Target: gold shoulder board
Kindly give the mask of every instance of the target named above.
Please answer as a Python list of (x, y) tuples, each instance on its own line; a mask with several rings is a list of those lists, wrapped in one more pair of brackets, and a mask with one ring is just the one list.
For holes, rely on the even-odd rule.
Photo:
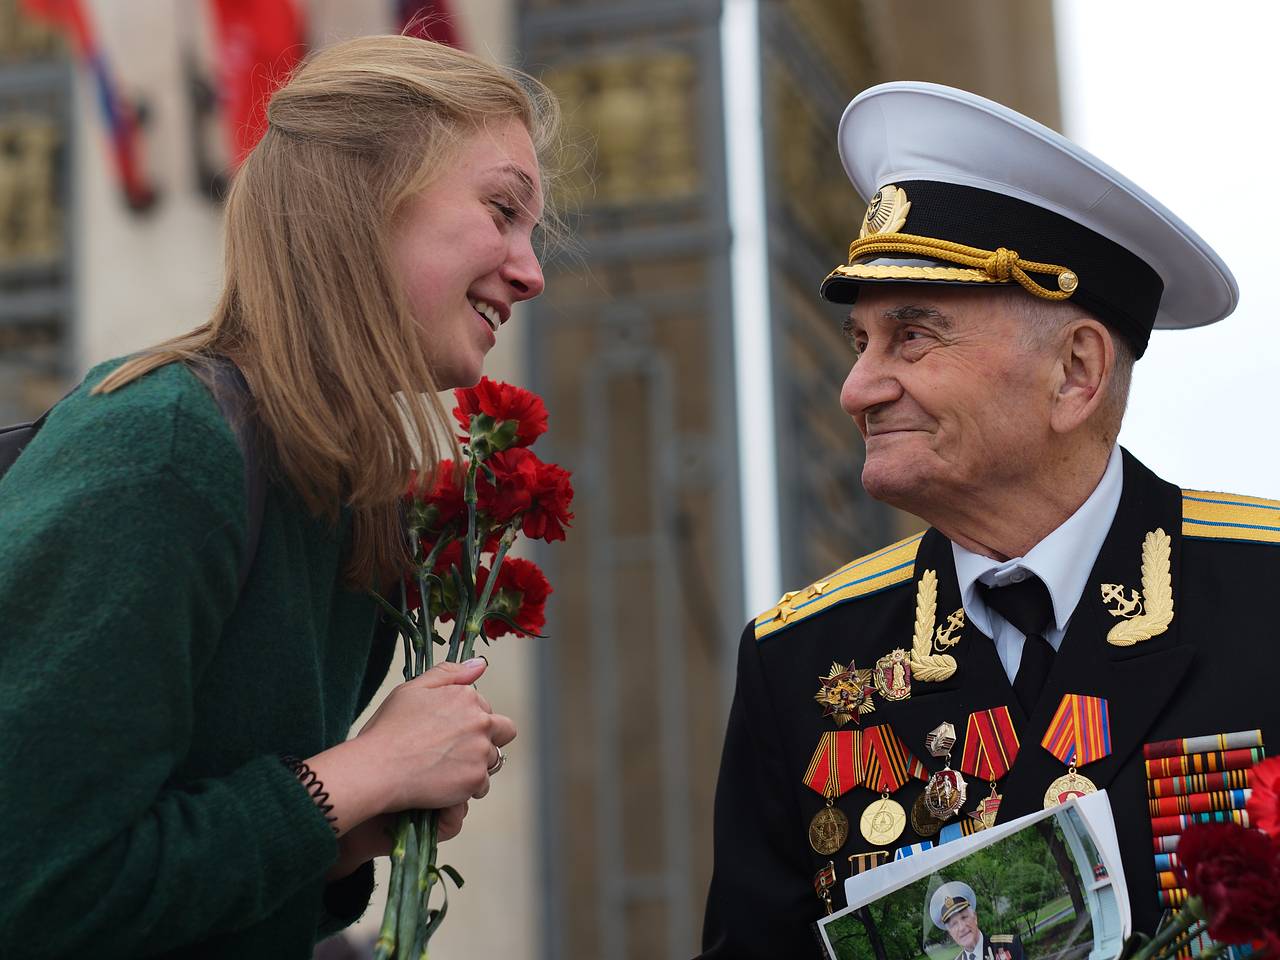
[(915, 557), (923, 534), (917, 534), (853, 561), (805, 588), (785, 594), (778, 603), (755, 619), (755, 634), (758, 641), (808, 618), (834, 604), (875, 593), (883, 589), (911, 580), (914, 572)]
[(1233, 540), (1280, 544), (1280, 501), (1224, 493), (1190, 490), (1184, 490), (1182, 498), (1183, 507), (1182, 530), (1184, 537), (1198, 539)]

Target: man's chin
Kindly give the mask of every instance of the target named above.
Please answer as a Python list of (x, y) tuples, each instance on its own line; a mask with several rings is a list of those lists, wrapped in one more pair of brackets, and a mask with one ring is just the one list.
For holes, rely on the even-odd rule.
[(874, 499), (902, 509), (911, 510), (909, 504), (917, 498), (923, 486), (921, 472), (901, 458), (869, 455), (864, 464), (861, 479), (865, 490)]

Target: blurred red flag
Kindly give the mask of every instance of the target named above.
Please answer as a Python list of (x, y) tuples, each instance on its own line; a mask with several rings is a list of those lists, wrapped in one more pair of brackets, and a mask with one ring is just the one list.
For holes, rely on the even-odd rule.
[(306, 52), (302, 14), (294, 0), (211, 0), (217, 52), (217, 87), (234, 170), (266, 130), (266, 107), (271, 95), (287, 78)]
[(400, 32), (404, 35), (430, 40), (456, 47), (462, 48), (463, 44), (456, 20), (449, 8), (448, 0), (396, 0), (398, 9)]

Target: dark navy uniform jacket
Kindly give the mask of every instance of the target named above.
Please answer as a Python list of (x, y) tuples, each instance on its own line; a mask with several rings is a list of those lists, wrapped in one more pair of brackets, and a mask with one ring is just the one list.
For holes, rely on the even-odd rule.
[[(942, 682), (913, 682), (909, 699), (888, 703), (880, 695), (860, 725), (889, 724), (912, 755), (933, 771), (942, 765), (925, 751), (925, 735), (944, 720), (953, 723), (962, 739), (969, 714), (1005, 704), (1019, 733), (1021, 751), (1000, 785), (999, 823), (1042, 809), (1046, 788), (1066, 767), (1039, 745), (1053, 713), (1066, 692), (1107, 698), (1113, 753), (1079, 771), (1109, 793), (1118, 833), (1135, 930), (1151, 932), (1160, 917), (1142, 746), (1148, 742), (1262, 728), (1265, 746), (1280, 748), (1280, 630), (1274, 605), (1280, 592), (1280, 503), (1241, 496), (1182, 490), (1163, 481), (1125, 451), (1120, 505), (1032, 716), (1022, 713), (991, 640), (967, 623), (951, 653), (958, 669)], [(873, 849), (858, 832), (861, 813), (877, 795), (859, 786), (835, 801), (851, 821), (849, 840), (833, 857), (818, 856), (808, 845), (808, 825), (825, 800), (802, 781), (822, 732), (837, 729), (813, 698), (833, 661), (864, 669), (895, 648), (912, 649), (918, 581), (927, 569), (937, 572), (937, 622), (961, 606), (949, 540), (934, 529), (857, 560), (758, 618), (744, 632), (715, 802), (715, 860), (703, 935), (704, 958), (801, 957), (817, 954), (812, 925), (824, 912), (811, 881), (830, 858), (838, 865), (834, 905), (841, 908), (849, 855)], [(1108, 632), (1119, 622), (1103, 601), (1102, 583), (1141, 589), (1143, 539), (1160, 529), (1171, 537), (1169, 568), (1174, 606), (1172, 619), (1162, 632), (1126, 648), (1107, 643)], [(908, 812), (923, 784), (914, 779), (893, 796)], [(970, 776), (966, 813), (990, 790)], [(909, 824), (894, 846), (922, 841)], [(958, 768), (963, 739), (953, 751), (952, 766)]]

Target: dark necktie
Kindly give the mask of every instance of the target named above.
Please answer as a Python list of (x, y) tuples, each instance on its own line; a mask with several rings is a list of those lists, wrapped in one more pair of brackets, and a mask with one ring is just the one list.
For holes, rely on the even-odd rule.
[(1044, 636), (1053, 619), (1052, 603), (1048, 590), (1038, 577), (1030, 576), (1021, 582), (999, 587), (979, 586), (984, 602), (1025, 636), (1019, 668), (1013, 682), (1014, 693), (1027, 716), (1031, 716), (1053, 662), (1054, 650)]

